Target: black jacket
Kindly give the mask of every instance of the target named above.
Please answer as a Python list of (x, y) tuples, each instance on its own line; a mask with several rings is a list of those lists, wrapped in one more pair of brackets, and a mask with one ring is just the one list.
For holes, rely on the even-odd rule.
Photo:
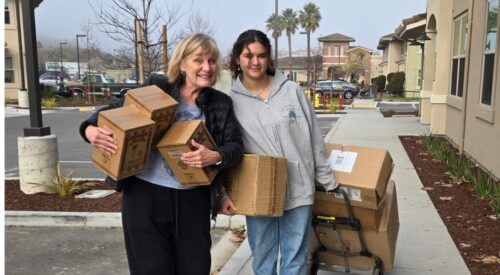
[[(223, 162), (219, 167), (219, 172), (211, 184), (211, 198), (212, 216), (214, 219), (219, 209), (223, 193), (223, 184), (224, 170), (239, 163), (243, 154), (243, 147), (241, 134), (239, 125), (234, 114), (232, 101), (229, 96), (212, 88), (204, 88), (196, 100), (196, 104), (205, 116), (205, 124), (217, 146), (216, 150), (222, 155)], [(169, 83), (165, 77), (161, 75), (155, 75), (146, 81), (142, 86), (156, 85), (175, 99), (178, 100), (180, 95), (177, 87)], [(123, 106), (124, 98), (116, 102), (100, 109), (92, 115), (80, 125), (80, 134), (86, 142), (89, 142), (85, 135), (85, 129), (90, 125), (97, 126), (98, 112)], [(106, 182), (114, 186), (117, 190), (121, 190), (122, 185), (127, 183), (128, 178), (116, 181), (107, 176)]]

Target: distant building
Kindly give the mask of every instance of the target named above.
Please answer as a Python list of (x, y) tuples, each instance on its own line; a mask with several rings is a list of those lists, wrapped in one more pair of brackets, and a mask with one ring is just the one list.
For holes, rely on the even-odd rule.
[[(323, 43), (322, 52), (323, 58), (321, 78), (325, 79), (340, 78), (340, 77), (349, 80), (355, 75), (359, 76), (358, 82), (364, 81), (365, 85), (370, 85), (371, 81), (371, 58), (372, 50), (361, 46), (350, 46), (350, 43), (355, 41), (355, 39), (346, 35), (336, 33), (318, 38), (319, 42)], [(352, 73), (352, 68), (349, 68), (349, 64), (353, 65), (353, 62), (361, 63), (362, 69), (357, 69), (355, 74)]]
[[(308, 65), (307, 60), (307, 56), (292, 56), (292, 75), (290, 75), (290, 58), (288, 57), (279, 58), (278, 63), (279, 69), (290, 79), (302, 85), (306, 84), (307, 78), (307, 71)], [(310, 67), (312, 79), (312, 81), (322, 78), (322, 61), (323, 59), (321, 55), (311, 56), (311, 63)]]
[[(18, 92), (22, 86), (21, 83), (20, 56), (19, 51), (18, 32), (22, 30), (18, 27), (17, 22), (16, 1), (6, 0), (5, 5), (4, 29), (5, 31), (5, 65), (4, 69), (5, 77), (4, 81), (5, 85), (4, 87), (5, 92), (4, 97), (7, 99), (17, 99), (18, 96)], [(33, 0), (34, 7), (37, 7), (43, 0)], [(19, 1), (19, 7), (21, 9), (22, 1)], [(25, 46), (23, 44), (23, 51), (25, 50)], [(19, 10), (19, 14), (21, 17), (21, 13)], [(26, 70), (26, 65), (24, 67)]]

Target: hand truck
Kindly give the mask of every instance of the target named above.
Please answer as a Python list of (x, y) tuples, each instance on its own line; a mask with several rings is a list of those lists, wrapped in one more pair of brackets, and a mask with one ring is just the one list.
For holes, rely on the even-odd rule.
[[(318, 256), (318, 252), (323, 252), (342, 257), (344, 261), (345, 272), (350, 273), (350, 266), (348, 265), (347, 258), (361, 256), (374, 259), (374, 267), (372, 273), (374, 275), (383, 275), (383, 264), (381, 259), (367, 250), (361, 232), (361, 224), (359, 220), (353, 217), (352, 208), (346, 191), (339, 188), (332, 191), (333, 193), (342, 194), (348, 214), (348, 217), (336, 217), (330, 216), (314, 215), (312, 221), (312, 228), (314, 233), (314, 237), (317, 241), (320, 247), (314, 251), (311, 251), (312, 257), (311, 275), (316, 275), (321, 265), (327, 265), (329, 264), (319, 262)], [(338, 230), (340, 228), (346, 228), (357, 232), (360, 246), (360, 251), (352, 252), (346, 250)], [(317, 230), (318, 226), (329, 227), (333, 229), (335, 233), (335, 236), (342, 249), (340, 250), (329, 249), (322, 244)]]

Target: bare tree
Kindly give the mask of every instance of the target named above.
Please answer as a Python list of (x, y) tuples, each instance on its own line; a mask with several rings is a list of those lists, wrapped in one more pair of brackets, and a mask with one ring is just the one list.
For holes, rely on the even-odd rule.
[[(114, 0), (110, 1), (97, 0), (99, 3), (90, 4), (96, 18), (95, 24), (100, 31), (105, 33), (112, 39), (123, 44), (133, 54), (135, 50), (135, 20), (140, 20), (143, 38), (144, 49), (145, 71), (146, 75), (150, 75), (160, 69), (161, 63), (161, 25), (166, 25), (168, 30), (172, 29), (173, 27), (186, 12), (182, 13), (179, 6), (168, 6), (166, 2), (160, 1), (161, 3), (165, 3), (165, 9), (160, 12), (157, 5), (154, 5), (155, 0), (142, 0), (138, 1), (132, 0)], [(169, 32), (171, 36), (168, 38), (169, 48), (178, 41), (178, 36), (173, 32)]]
[(191, 14), (188, 20), (187, 24), (184, 28), (179, 34), (179, 38), (183, 38), (191, 34), (196, 33), (203, 33), (212, 36), (214, 35), (215, 31), (211, 25), (210, 24), (209, 20), (207, 18), (209, 17), (204, 17), (198, 13), (193, 13), (195, 14)]

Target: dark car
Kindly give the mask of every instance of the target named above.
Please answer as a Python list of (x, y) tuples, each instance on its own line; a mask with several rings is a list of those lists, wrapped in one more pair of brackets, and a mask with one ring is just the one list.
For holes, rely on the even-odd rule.
[(330, 92), (335, 96), (342, 94), (345, 99), (351, 99), (357, 95), (360, 89), (355, 85), (343, 80), (324, 80), (320, 81), (316, 81), (315, 92), (320, 94), (321, 96), (325, 93), (330, 94)]

